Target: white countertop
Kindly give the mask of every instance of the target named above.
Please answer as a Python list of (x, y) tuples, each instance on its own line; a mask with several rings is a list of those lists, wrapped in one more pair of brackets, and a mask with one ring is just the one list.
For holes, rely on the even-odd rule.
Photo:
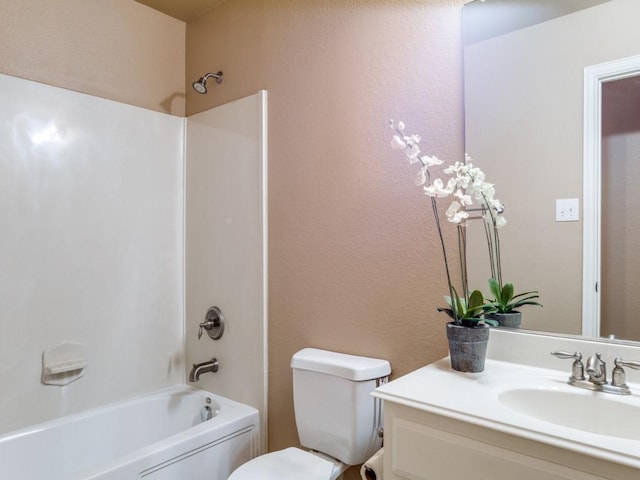
[[(640, 385), (629, 383), (633, 394), (624, 396), (591, 391), (568, 385), (567, 380), (570, 373), (570, 363), (557, 362), (564, 370), (549, 369), (487, 358), (484, 373), (461, 373), (452, 370), (447, 357), (390, 382), (376, 389), (373, 395), (384, 400), (480, 426), (579, 452), (584, 454), (640, 469)], [(621, 438), (578, 430), (535, 418), (503, 405), (499, 399), (501, 393), (514, 389), (529, 389), (565, 392), (577, 395), (576, 408), (585, 408), (580, 402), (588, 397), (596, 395), (603, 396), (608, 408), (615, 410), (618, 403), (632, 407), (624, 410), (638, 410), (634, 418), (628, 418), (628, 412), (619, 419), (630, 430), (629, 424), (638, 427), (638, 439)], [(598, 410), (586, 413), (586, 415), (598, 415)], [(540, 408), (554, 408), (552, 404)]]

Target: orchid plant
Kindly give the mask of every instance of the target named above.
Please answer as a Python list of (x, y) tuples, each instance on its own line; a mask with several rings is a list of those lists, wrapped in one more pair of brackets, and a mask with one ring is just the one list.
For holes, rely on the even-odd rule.
[[(394, 132), (391, 142), (392, 149), (403, 151), (410, 165), (418, 165), (416, 185), (422, 188), (425, 195), (429, 197), (436, 224), (442, 250), (449, 293), (445, 298), (448, 307), (437, 309), (448, 314), (457, 325), (475, 326), (482, 322), (498, 325), (494, 320), (482, 319), (482, 314), (496, 311), (493, 302), (486, 302), (480, 290), (469, 292), (466, 261), (466, 238), (465, 225), (472, 218), (471, 213), (479, 213), (484, 220), (487, 237), (492, 276), (501, 282), (498, 230), (507, 223), (503, 215), (504, 207), (496, 197), (494, 185), (486, 182), (485, 175), (480, 168), (474, 166), (472, 159), (465, 155), (465, 162), (458, 161), (442, 170), (448, 177), (431, 179), (431, 168), (443, 164), (443, 160), (422, 153), (419, 146), (421, 138), (418, 134), (406, 135), (404, 122), (390, 121), (390, 127)], [(440, 217), (438, 199), (451, 199), (445, 214), (449, 223), (456, 225), (462, 289), (459, 295), (453, 284)]]

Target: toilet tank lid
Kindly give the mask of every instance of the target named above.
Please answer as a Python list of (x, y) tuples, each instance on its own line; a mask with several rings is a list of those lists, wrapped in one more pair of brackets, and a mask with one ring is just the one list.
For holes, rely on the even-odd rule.
[(387, 360), (346, 354), (311, 348), (306, 348), (299, 351), (292, 357), (291, 366), (294, 369), (304, 370), (323, 373), (340, 377), (353, 381), (364, 381), (384, 377), (390, 374), (391, 370), (390, 364)]

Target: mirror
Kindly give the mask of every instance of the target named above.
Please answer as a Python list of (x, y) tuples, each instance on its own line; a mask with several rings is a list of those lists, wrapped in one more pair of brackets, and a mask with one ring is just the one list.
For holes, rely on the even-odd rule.
[[(640, 2), (632, 0), (477, 0), (464, 6), (465, 130), (466, 151), (486, 173), (488, 182), (495, 184), (497, 196), (506, 206), (505, 216), (509, 222), (500, 236), (503, 280), (514, 283), (517, 292), (538, 290), (543, 308), (530, 306), (523, 310), (523, 329), (577, 335), (582, 333), (583, 220), (582, 215), (583, 192), (584, 72), (586, 67), (640, 54), (640, 33), (633, 22), (640, 14)], [(468, 234), (468, 256), (471, 286), (487, 291), (488, 261), (482, 226), (472, 225)], [(556, 221), (556, 202), (560, 199), (579, 199), (579, 221)]]

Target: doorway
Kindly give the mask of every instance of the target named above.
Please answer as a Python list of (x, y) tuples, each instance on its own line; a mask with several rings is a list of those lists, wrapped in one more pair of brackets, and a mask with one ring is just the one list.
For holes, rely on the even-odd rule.
[(640, 75), (602, 83), (601, 168), (601, 307), (600, 329), (603, 336), (613, 335), (626, 339), (640, 341), (640, 322), (630, 321), (640, 309), (640, 295), (636, 295), (633, 290), (640, 282), (640, 256), (638, 250), (640, 239), (640, 211), (636, 208), (638, 201), (637, 197), (640, 185), (640, 100)]
[(584, 208), (583, 263), (583, 335), (599, 337), (613, 335), (620, 338), (640, 340), (640, 325), (635, 327), (624, 319), (632, 318), (640, 303), (640, 298), (633, 289), (640, 279), (640, 259), (634, 267), (639, 236), (633, 232), (640, 232), (640, 214), (636, 214), (634, 194), (640, 184), (640, 120), (640, 55), (585, 68), (584, 180), (583, 204)]

